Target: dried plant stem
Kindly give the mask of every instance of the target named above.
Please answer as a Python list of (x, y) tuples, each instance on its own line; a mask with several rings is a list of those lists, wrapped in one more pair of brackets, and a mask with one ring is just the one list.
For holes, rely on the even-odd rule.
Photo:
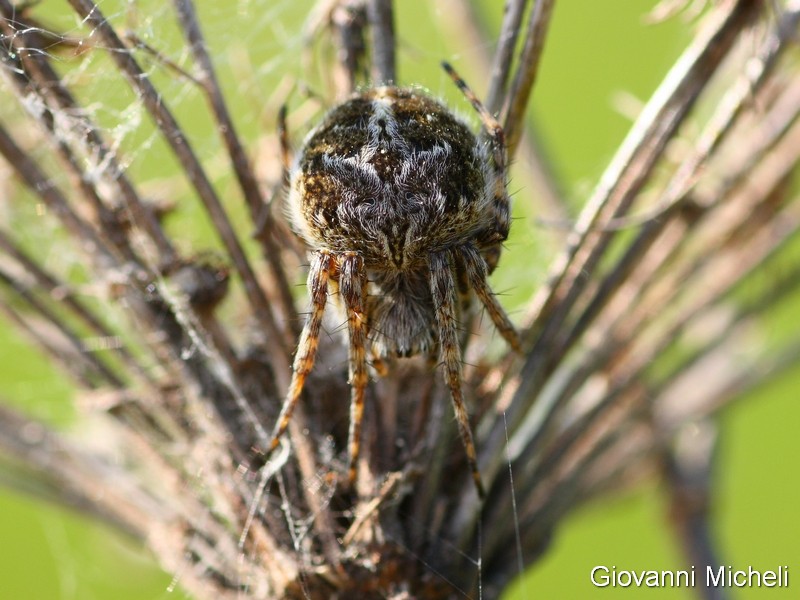
[(218, 123), (218, 130), (223, 139), (253, 223), (257, 228), (260, 240), (264, 246), (264, 256), (270, 268), (271, 279), (277, 289), (277, 297), (269, 304), (280, 306), (279, 321), (287, 324), (290, 345), (299, 334), (299, 327), (296, 321), (290, 317), (294, 312), (294, 303), (284, 268), (280, 263), (280, 253), (272, 232), (273, 225), (269, 207), (262, 193), (228, 110), (216, 77), (212, 61), (209, 55), (191, 0), (175, 0), (176, 12), (195, 61), (199, 68), (199, 73), (197, 77), (208, 100), (213, 114)]
[(555, 0), (535, 0), (529, 16), (528, 29), (518, 62), (518, 69), (511, 84), (506, 101), (504, 128), (506, 132), (509, 155), (514, 156), (523, 131), (524, 117), (538, 70)]
[(367, 0), (367, 13), (372, 32), (373, 54), (373, 85), (386, 85), (397, 81), (396, 68), (394, 23), (393, 8), (391, 0)]
[[(272, 340), (286, 340), (286, 348), (289, 344), (288, 338), (276, 321), (263, 289), (259, 283), (245, 252), (221, 202), (196, 155), (170, 110), (96, 5), (90, 0), (71, 0), (70, 4), (76, 12), (94, 32), (110, 52), (119, 69), (126, 77), (132, 87), (137, 93), (179, 160), (213, 222), (232, 261), (244, 285), (246, 294), (254, 315)], [(277, 381), (288, 385), (288, 362), (277, 353), (270, 355)]]
[[(525, 332), (527, 343), (533, 345), (514, 392), (516, 397), (534, 399), (545, 375), (553, 368), (544, 360), (545, 348), (561, 328), (563, 321), (581, 292), (613, 234), (602, 229), (603, 223), (625, 212), (633, 201), (672, 136), (726, 54), (732, 47), (739, 33), (758, 17), (758, 9), (749, 2), (727, 2), (715, 15), (715, 19), (704, 28), (679, 60), (643, 111), (588, 202), (567, 242), (567, 249), (555, 262), (550, 281), (538, 292), (528, 310), (531, 321)], [(518, 421), (518, 412), (528, 403), (511, 401), (515, 411), (507, 416), (513, 422)], [(499, 427), (495, 426), (495, 437), (499, 440)]]

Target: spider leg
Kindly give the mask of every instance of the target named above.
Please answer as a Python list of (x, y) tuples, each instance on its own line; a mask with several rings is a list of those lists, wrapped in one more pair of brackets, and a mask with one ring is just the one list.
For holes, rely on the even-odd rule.
[(500, 251), (500, 244), (507, 239), (510, 228), (510, 204), (506, 190), (506, 181), (507, 163), (505, 134), (502, 126), (493, 115), (491, 115), (476, 95), (448, 63), (444, 62), (442, 65), (455, 84), (480, 115), (484, 132), (489, 141), (492, 160), (492, 167), (491, 180), (492, 184), (491, 195), (493, 200), (491, 209), (493, 225), (478, 236), (477, 241), (486, 260), (489, 272), (493, 271), (499, 259)]
[(457, 86), (481, 117), (484, 129), (489, 137), (495, 139), (501, 143), (497, 145), (502, 152), (502, 159), (497, 166), (503, 168), (505, 167), (505, 147), (504, 132), (502, 127), (495, 117), (488, 111), (474, 92), (449, 63), (442, 61), (442, 66)]
[[(468, 85), (457, 73), (449, 63), (443, 61), (442, 66), (479, 115), (481, 119), (484, 131), (490, 141), (494, 165), (497, 172), (505, 174), (506, 168), (506, 155), (505, 134), (502, 126), (497, 120), (485, 107), (477, 96)], [(506, 189), (502, 189), (503, 197)], [(504, 178), (501, 179), (504, 187)]]
[(311, 310), (301, 334), (293, 364), (293, 372), (289, 390), (283, 404), (274, 429), (271, 443), (268, 452), (274, 451), (277, 447), (290, 422), (293, 411), (301, 395), (307, 376), (313, 368), (319, 343), (320, 330), (328, 293), (328, 282), (333, 262), (332, 256), (327, 251), (319, 251), (314, 254), (308, 277), (308, 287), (311, 300)]
[(357, 461), (359, 456), (365, 392), (368, 380), (366, 349), (368, 326), (366, 312), (366, 274), (362, 257), (354, 253), (345, 253), (341, 260), (339, 286), (346, 309), (349, 338), (349, 375), (351, 387), (350, 426), (348, 439), (349, 451), (348, 479), (351, 485), (355, 483), (357, 470)]
[(513, 349), (518, 352), (522, 351), (519, 335), (487, 282), (487, 270), (486, 261), (472, 244), (465, 244), (455, 251), (458, 258), (463, 265), (472, 288), (486, 309), (496, 328)]
[(430, 259), (430, 284), (436, 315), (439, 343), (440, 360), (444, 367), (445, 380), (449, 388), (460, 435), (478, 494), (481, 499), (486, 497), (478, 468), (475, 448), (469, 422), (469, 417), (464, 402), (462, 390), (461, 356), (456, 325), (456, 294), (452, 268), (446, 251), (432, 253)]

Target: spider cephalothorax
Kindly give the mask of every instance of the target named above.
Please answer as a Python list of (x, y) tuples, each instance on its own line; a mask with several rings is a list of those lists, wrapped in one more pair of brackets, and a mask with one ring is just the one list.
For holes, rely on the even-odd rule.
[(349, 361), (352, 390), (350, 441), (350, 479), (354, 478), (367, 373), (367, 358), (380, 365), (384, 360), (421, 354), (439, 358), (444, 367), (465, 449), (480, 493), (482, 489), (469, 425), (461, 390), (461, 364), (457, 325), (460, 317), (456, 281), (466, 283), (461, 293), (475, 292), (499, 330), (513, 347), (519, 347), (514, 329), (486, 283), (487, 261), (493, 266), (509, 228), (509, 204), (505, 186), (505, 152), (502, 130), (461, 80), (447, 69), (483, 117), (484, 131), (478, 138), (442, 105), (418, 90), (384, 86), (359, 93), (332, 110), (307, 138), (290, 173), (288, 205), (293, 226), (313, 251), (308, 283), (313, 307), (298, 344), (292, 383), (275, 430), (273, 448), (284, 431), (315, 358), (321, 321), (329, 290), (337, 289), (347, 318), (350, 343)]

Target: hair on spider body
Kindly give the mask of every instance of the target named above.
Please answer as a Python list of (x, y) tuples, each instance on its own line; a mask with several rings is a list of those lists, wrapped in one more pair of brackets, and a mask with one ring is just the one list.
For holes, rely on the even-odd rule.
[(473, 238), (478, 230), (484, 227), (491, 210), (492, 172), (487, 160), (485, 143), (479, 143), (467, 126), (457, 119), (442, 105), (416, 90), (381, 86), (364, 92), (333, 109), (309, 135), (290, 175), (290, 217), (295, 228), (310, 246), (339, 252), (355, 250), (362, 254), (367, 268), (413, 271), (426, 263), (428, 254)]
[(328, 292), (338, 290), (337, 300), (347, 317), (350, 383), (352, 388), (349, 442), (349, 481), (355, 480), (365, 388), (368, 380), (367, 358), (380, 365), (386, 359), (419, 355), (439, 357), (454, 406), (460, 434), (479, 495), (484, 495), (461, 385), (461, 355), (457, 325), (462, 316), (459, 298), (474, 293), (486, 308), (497, 328), (515, 349), (520, 348), (516, 332), (485, 281), (509, 232), (509, 202), (505, 187), (505, 149), (501, 127), (449, 67), (445, 67), (482, 116), (482, 135), (476, 136), (443, 105), (417, 89), (382, 86), (360, 92), (331, 110), (307, 137), (289, 173), (288, 211), (293, 227), (310, 247), (312, 258), (308, 281), (312, 307), (295, 354), (292, 382), (275, 427), (271, 449), (279, 444), (315, 359)]

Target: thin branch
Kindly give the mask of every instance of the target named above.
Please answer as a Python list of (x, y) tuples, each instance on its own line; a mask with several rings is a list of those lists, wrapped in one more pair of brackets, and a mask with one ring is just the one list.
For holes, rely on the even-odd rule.
[(0, 124), (0, 153), (15, 170), (29, 188), (34, 191), (62, 222), (75, 240), (80, 242), (87, 255), (95, 257), (99, 264), (101, 271), (105, 271), (118, 262), (115, 252), (90, 224), (73, 210), (67, 199), (23, 149), (19, 147), (4, 127)]
[(253, 171), (251, 162), (239, 138), (219, 85), (211, 58), (198, 21), (192, 0), (174, 0), (177, 15), (195, 62), (199, 67), (197, 78), (218, 124), (218, 130), (224, 141), (241, 190), (247, 204), (252, 222), (260, 233), (259, 239), (264, 245), (264, 255), (271, 272), (271, 278), (278, 292), (277, 302), (288, 326), (288, 348), (292, 345), (299, 334), (298, 321), (294, 318), (295, 312), (294, 304), (286, 274), (280, 260), (280, 251), (271, 233), (272, 226), (269, 209)]
[(524, 129), (524, 117), (538, 70), (555, 0), (536, 0), (529, 16), (528, 30), (523, 48), (517, 65), (517, 69), (510, 88), (505, 109), (505, 119), (503, 123), (506, 136), (506, 142), (509, 156), (514, 156)]
[[(27, 286), (13, 276), (0, 265), (0, 283), (6, 286), (25, 302), (29, 309), (38, 315), (55, 329), (63, 339), (68, 348), (60, 349), (69, 353), (85, 365), (86, 371), (82, 370), (85, 374), (79, 378), (79, 383), (84, 383), (98, 379), (115, 388), (121, 389), (125, 387), (125, 382), (95, 353), (87, 351), (78, 332), (71, 327), (62, 317), (57, 314), (30, 292)], [(99, 382), (91, 383), (91, 387), (97, 387)]]
[[(537, 481), (548, 479), (571, 454), (575, 448), (585, 443), (585, 432), (592, 427), (598, 427), (607, 412), (615, 410), (641, 387), (641, 375), (677, 338), (679, 333), (691, 322), (695, 316), (726, 293), (730, 287), (791, 239), (800, 228), (800, 210), (794, 207), (793, 214), (786, 216), (792, 222), (777, 224), (772, 228), (760, 232), (761, 236), (746, 247), (737, 248), (739, 255), (730, 261), (734, 266), (725, 273), (718, 268), (711, 269), (719, 279), (719, 286), (711, 290), (676, 319), (674, 323), (657, 336), (636, 335), (632, 347), (626, 349), (630, 357), (625, 361), (616, 360), (611, 363), (617, 368), (608, 372), (609, 390), (599, 402), (579, 418), (572, 417), (570, 426), (558, 436), (558, 442), (549, 444), (545, 457), (528, 443), (518, 453), (517, 480), (519, 486), (536, 485)], [(707, 354), (713, 346), (707, 346), (692, 357), (694, 361)], [(745, 256), (749, 260), (740, 272), (739, 266)], [(732, 330), (725, 329), (725, 337)], [(538, 436), (532, 442), (539, 442)]]
[(371, 29), (373, 65), (372, 71), (373, 85), (387, 85), (397, 82), (395, 50), (394, 20), (392, 0), (367, 0), (367, 13)]
[[(604, 277), (575, 324), (559, 336), (557, 350), (551, 347), (559, 356), (564, 356), (593, 321), (630, 273), (641, 261), (652, 245), (660, 239), (659, 234), (672, 219), (681, 219), (680, 210), (688, 201), (700, 170), (706, 166), (709, 159), (730, 134), (747, 106), (752, 104), (752, 98), (762, 87), (786, 44), (781, 44), (771, 35), (754, 58), (749, 61), (746, 74), (732, 86), (696, 142), (690, 155), (684, 160), (666, 185), (656, 204), (665, 208), (665, 214), (646, 223), (621, 259), (617, 261), (608, 275)], [(800, 100), (794, 108), (787, 110), (782, 106), (777, 117), (784, 125), (776, 130), (778, 137), (769, 137), (761, 147), (766, 150), (779, 141), (800, 111)], [(739, 170), (737, 179), (741, 180), (750, 172), (749, 168)], [(677, 247), (667, 254), (661, 247), (659, 252), (665, 259), (677, 252)], [(680, 243), (684, 243), (687, 237), (679, 237)], [(704, 207), (708, 212), (711, 207)]]
[(505, 4), (503, 20), (498, 38), (497, 48), (494, 54), (494, 61), (491, 67), (491, 73), (485, 105), (489, 112), (496, 116), (503, 108), (507, 98), (507, 85), (513, 63), (513, 58), (521, 28), (523, 16), (529, 0), (507, 0)]
[[(166, 331), (171, 332), (167, 337), (171, 347), (168, 355), (173, 368), (173, 373), (180, 374), (191, 372), (191, 378), (202, 383), (207, 391), (218, 388), (220, 382), (227, 387), (248, 418), (249, 422), (264, 444), (268, 438), (259, 421), (252, 413), (230, 366), (221, 360), (211, 363), (217, 366), (218, 381), (211, 381), (204, 367), (197, 361), (183, 358), (185, 341), (192, 340), (190, 344), (202, 345), (208, 355), (217, 351), (213, 346), (203, 343), (197, 329), (186, 312), (182, 310), (177, 299), (172, 297), (166, 288), (151, 281), (149, 276), (134, 273), (127, 280), (136, 292), (147, 296), (158, 290), (160, 297), (174, 312), (170, 314), (162, 312), (147, 301), (140, 305), (145, 311), (143, 322), (159, 327), (159, 334), (151, 339), (163, 339)], [(14, 141), (4, 129), (0, 126), (0, 152), (18, 173), (29, 188), (40, 197), (51, 210), (59, 217), (74, 239), (79, 240), (88, 256), (92, 257), (100, 263), (97, 268), (100, 273), (108, 272), (118, 265), (118, 259), (92, 226), (75, 212), (66, 198), (52, 182)], [(218, 392), (209, 394), (209, 398), (220, 396)], [(184, 379), (185, 384), (191, 388), (190, 383)], [(131, 298), (135, 302), (139, 299)]]
[[(493, 57), (477, 50), (491, 48), (494, 38), (474, 3), (465, 3), (459, 0), (451, 0), (442, 10), (436, 11), (442, 28), (451, 36), (464, 41), (468, 47), (476, 50), (470, 60), (470, 69), (480, 69), (476, 80), (490, 79), (487, 100), (484, 104), (492, 115), (500, 114), (507, 95), (504, 85), (513, 64), (514, 59), (511, 44), (516, 44), (520, 31), (522, 15), (516, 11), (524, 11), (525, 0), (508, 0), (498, 47)], [(513, 200), (530, 202), (535, 214), (544, 214), (558, 221), (566, 221), (568, 213), (561, 191), (563, 187), (547, 157), (547, 152), (540, 141), (535, 127), (524, 113), (517, 116), (523, 119), (520, 123), (509, 123), (511, 129), (521, 129), (521, 138), (514, 151), (508, 158), (511, 165), (518, 165), (512, 186), (526, 193), (512, 193)]]

